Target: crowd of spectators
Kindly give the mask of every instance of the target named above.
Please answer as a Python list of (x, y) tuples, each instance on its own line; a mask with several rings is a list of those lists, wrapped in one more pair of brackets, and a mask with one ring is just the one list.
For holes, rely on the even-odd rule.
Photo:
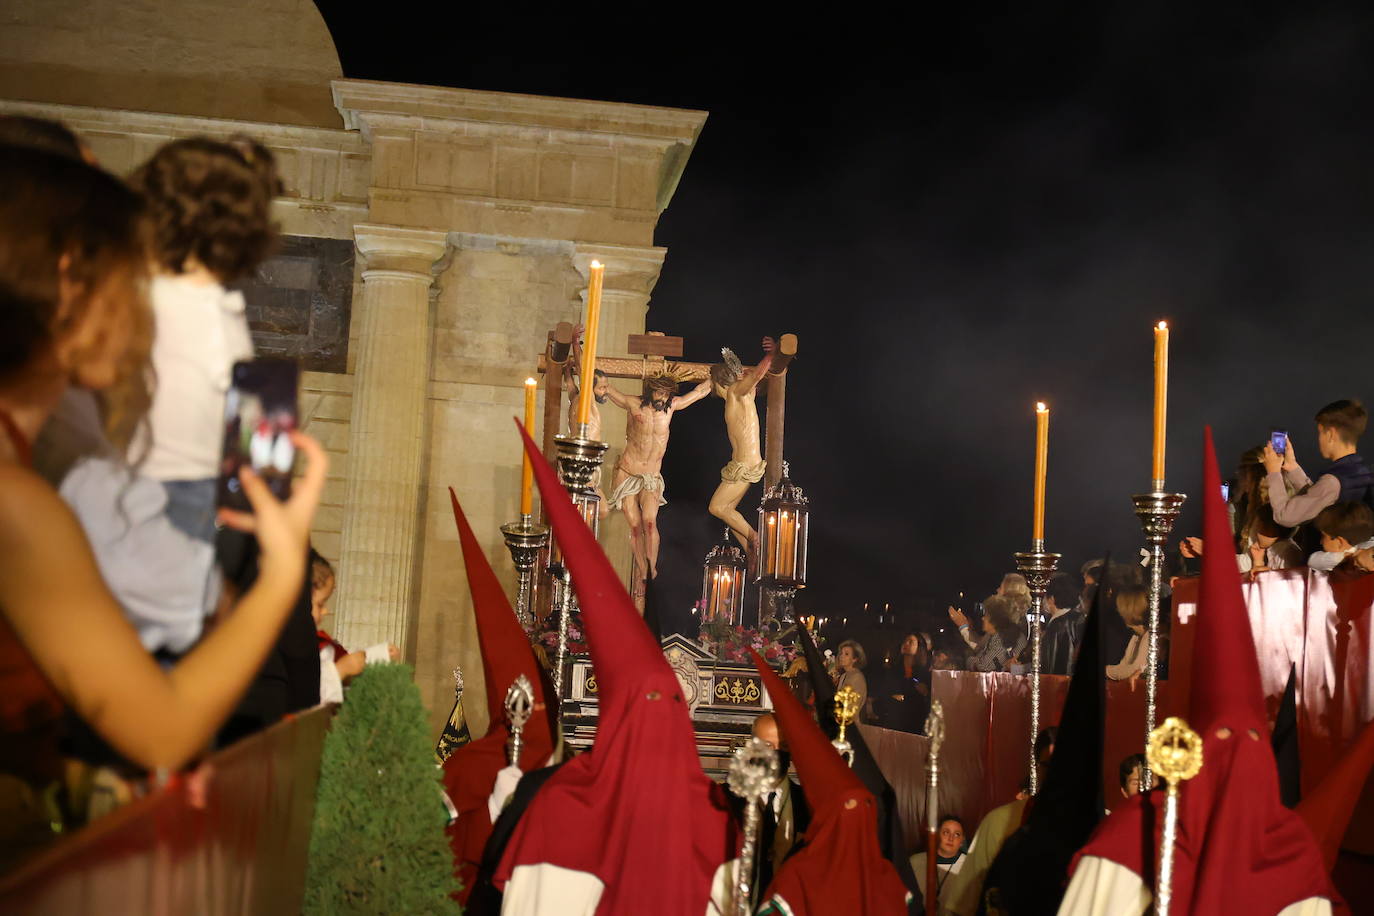
[(253, 511), (218, 509), (216, 495), (231, 367), (253, 355), (242, 295), (231, 288), (270, 255), (277, 235), (269, 211), (281, 188), (270, 151), (248, 138), (188, 138), (167, 143), (127, 179), (107, 173), (80, 139), (62, 124), (20, 116), (0, 119), (0, 326), (0, 812), (0, 867), (106, 807), (92, 787), (118, 785), (120, 798), (134, 797), (169, 770), (189, 767), (206, 752), (321, 701), (323, 677), (327, 700), (368, 660), (396, 658), (395, 646), (335, 656), (319, 627), (334, 579), (327, 563), (307, 560), (308, 536), (327, 472), (325, 455), (314, 439), (293, 430), (288, 438), (304, 460), (290, 497), (280, 498), (249, 468), (233, 477)]

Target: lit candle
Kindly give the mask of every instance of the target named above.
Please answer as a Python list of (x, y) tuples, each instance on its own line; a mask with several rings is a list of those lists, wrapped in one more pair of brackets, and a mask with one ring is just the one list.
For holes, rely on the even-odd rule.
[(765, 536), (767, 545), (764, 569), (770, 575), (778, 575), (778, 570), (776, 565), (777, 535), (776, 513), (769, 512), (766, 517), (768, 529)]
[[(533, 473), (529, 454), (522, 448), (522, 467), (520, 511), (522, 516), (530, 516), (532, 512), (532, 495)], [(524, 427), (532, 437), (535, 431), (535, 419), (537, 384), (535, 378), (527, 378), (524, 383)]]
[(793, 562), (793, 552), (790, 551), (793, 544), (793, 526), (791, 526), (791, 516), (784, 512), (778, 520), (778, 527), (783, 530), (778, 531), (778, 574), (783, 578), (791, 578), (791, 562)]
[(1034, 484), (1033, 539), (1038, 542), (1044, 540), (1044, 520), (1047, 462), (1049, 408), (1041, 401), (1036, 406), (1036, 442)]
[(1166, 321), (1160, 321), (1155, 328), (1153, 432), (1152, 479), (1162, 488), (1165, 475), (1165, 463), (1169, 331)]
[(587, 314), (585, 323), (586, 335), (582, 350), (580, 385), (577, 416), (577, 422), (580, 426), (589, 422), (597, 347), (604, 268), (600, 262), (593, 260), (590, 265)]

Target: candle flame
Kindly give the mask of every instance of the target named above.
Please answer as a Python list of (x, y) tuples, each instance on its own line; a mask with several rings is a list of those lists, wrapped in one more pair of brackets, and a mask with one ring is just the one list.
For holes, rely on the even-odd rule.
[(526, 386), (533, 387), (537, 385), (537, 383), (535, 379), (531, 377), (527, 377), (524, 383)]
[(1167, 329), (1167, 322), (1162, 320), (1157, 323), (1157, 329), (1162, 330)]
[(1037, 412), (1046, 412), (1048, 408), (1044, 402), (1037, 402), (1036, 407)]
[(600, 269), (604, 266), (597, 260), (593, 260), (589, 263), (592, 270)]

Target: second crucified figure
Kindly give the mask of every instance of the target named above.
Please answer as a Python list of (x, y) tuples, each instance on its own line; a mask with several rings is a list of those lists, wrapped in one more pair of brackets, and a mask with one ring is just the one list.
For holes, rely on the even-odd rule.
[(762, 343), (764, 356), (757, 366), (746, 370), (736, 355), (727, 348), (722, 350), (723, 362), (712, 366), (710, 381), (713, 393), (724, 400), (724, 411), (727, 433), (732, 449), (731, 461), (721, 470), (721, 481), (710, 502), (709, 510), (712, 515), (724, 521), (748, 552), (752, 562), (757, 547), (757, 534), (737, 508), (751, 485), (761, 480), (766, 472), (766, 463), (761, 454), (759, 417), (755, 397), (759, 382), (764, 378), (772, 364), (775, 344), (771, 337), (764, 337)]

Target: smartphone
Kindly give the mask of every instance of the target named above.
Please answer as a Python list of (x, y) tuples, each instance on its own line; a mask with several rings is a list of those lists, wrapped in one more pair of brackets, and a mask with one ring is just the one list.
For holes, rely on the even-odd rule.
[(1230, 483), (1223, 483), (1220, 485), (1222, 498), (1224, 502), (1229, 502), (1230, 492)]
[(239, 481), (239, 470), (246, 465), (260, 475), (279, 500), (289, 497), (295, 449), (289, 434), (298, 427), (297, 395), (299, 371), (293, 359), (263, 358), (237, 362), (231, 369), (231, 386), (226, 398), (222, 456), (217, 491), (217, 505), (240, 510), (252, 509)]
[(1271, 433), (1271, 444), (1273, 449), (1277, 454), (1282, 456), (1286, 453), (1288, 437), (1287, 431), (1281, 430), (1273, 430)]

